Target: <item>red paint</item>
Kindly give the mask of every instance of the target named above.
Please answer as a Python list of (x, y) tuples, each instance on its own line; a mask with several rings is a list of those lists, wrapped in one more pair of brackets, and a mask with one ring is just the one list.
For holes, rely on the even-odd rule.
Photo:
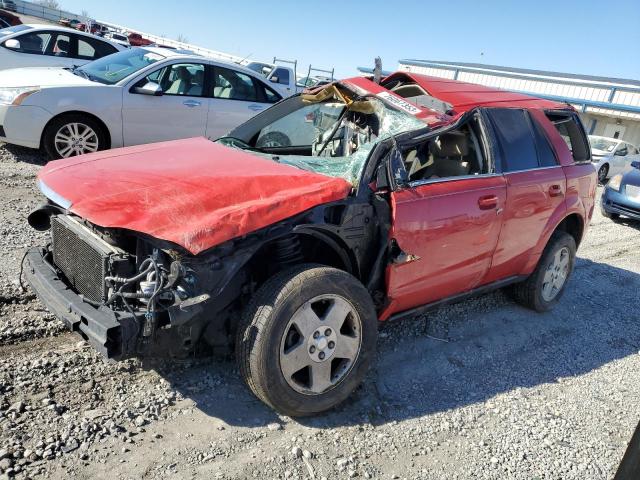
[(238, 237), (287, 218), (323, 203), (340, 200), (348, 196), (352, 186), (345, 180), (316, 174), (217, 144), (203, 138), (195, 138), (100, 152), (65, 160), (51, 162), (40, 171), (39, 178), (53, 191), (72, 202), (71, 212), (102, 227), (121, 228), (140, 232), (178, 244), (194, 254), (233, 238)]
[[(506, 201), (506, 188), (503, 176), (496, 175), (469, 179), (437, 182), (392, 192), (393, 225), (391, 235), (403, 251), (421, 257), (417, 261), (401, 264), (391, 264), (387, 270), (387, 281), (388, 295), (392, 303), (380, 317), (385, 318), (390, 314), (435, 301), (479, 286), (489, 271), (493, 254), (500, 234), (501, 216), (496, 213), (498, 208), (504, 208)], [(488, 209), (486, 202), (490, 197), (495, 207)]]

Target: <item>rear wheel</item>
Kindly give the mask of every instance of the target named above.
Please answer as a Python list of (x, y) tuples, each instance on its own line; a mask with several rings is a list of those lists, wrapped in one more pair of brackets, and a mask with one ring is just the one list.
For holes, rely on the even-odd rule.
[(302, 416), (318, 413), (331, 408), (346, 399), (361, 382), (374, 356), (377, 336), (377, 318), (373, 304), (365, 287), (350, 274), (333, 268), (311, 265), (303, 265), (277, 274), (259, 289), (245, 310), (236, 341), (236, 356), (243, 378), (256, 396), (279, 412), (292, 416)]
[(608, 164), (603, 164), (598, 171), (598, 179), (599, 183), (604, 185), (606, 182), (608, 176), (609, 168)]
[(108, 148), (107, 136), (104, 131), (104, 127), (97, 121), (90, 116), (79, 114), (68, 114), (53, 119), (46, 128), (43, 137), (43, 146), (49, 158), (54, 159), (66, 158), (70, 157), (94, 152)]
[(565, 232), (558, 231), (553, 234), (542, 255), (535, 270), (526, 280), (511, 287), (511, 292), (517, 302), (527, 307), (540, 312), (548, 311), (558, 302), (564, 292), (568, 280), (572, 272), (575, 263), (576, 245), (574, 238)]

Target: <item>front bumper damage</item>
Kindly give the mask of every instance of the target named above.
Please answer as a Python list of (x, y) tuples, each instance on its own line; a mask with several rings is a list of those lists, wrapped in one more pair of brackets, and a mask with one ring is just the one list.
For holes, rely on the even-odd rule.
[(25, 277), (39, 298), (50, 311), (65, 323), (70, 330), (78, 333), (86, 340), (90, 342), (95, 349), (108, 359), (121, 360), (135, 355), (139, 329), (138, 322), (132, 313), (124, 312), (117, 312), (106, 307), (95, 307), (83, 301), (81, 297), (69, 288), (58, 275), (48, 259), (47, 251), (40, 248), (32, 248), (27, 253), (25, 259)]

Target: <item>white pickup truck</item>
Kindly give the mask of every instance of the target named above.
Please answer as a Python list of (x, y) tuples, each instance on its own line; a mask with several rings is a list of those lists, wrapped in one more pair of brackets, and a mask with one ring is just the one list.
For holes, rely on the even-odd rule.
[(296, 73), (294, 69), (287, 66), (279, 65), (271, 63), (257, 62), (251, 62), (246, 65), (246, 67), (262, 75), (270, 82), (272, 87), (278, 91), (285, 98), (290, 96), (303, 90), (303, 87), (297, 85)]

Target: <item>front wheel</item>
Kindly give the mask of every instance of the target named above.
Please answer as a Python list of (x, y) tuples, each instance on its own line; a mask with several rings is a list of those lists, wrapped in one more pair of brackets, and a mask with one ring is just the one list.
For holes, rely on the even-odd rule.
[(608, 164), (604, 164), (599, 169), (597, 174), (599, 183), (603, 185), (605, 184), (608, 176), (609, 171), (609, 167)]
[(544, 312), (550, 310), (559, 300), (564, 292), (568, 280), (574, 268), (576, 251), (576, 243), (572, 236), (564, 232), (558, 231), (552, 235), (533, 273), (523, 282), (513, 285), (510, 290), (517, 302), (538, 312)]
[(107, 136), (105, 135), (103, 126), (96, 120), (86, 115), (78, 114), (68, 114), (53, 119), (46, 128), (43, 135), (43, 146), (46, 153), (50, 159), (56, 159), (65, 158), (99, 151), (108, 148)]
[(316, 265), (302, 265), (279, 273), (261, 287), (247, 306), (236, 338), (236, 356), (242, 376), (255, 395), (280, 413), (292, 416), (305, 416), (328, 410), (345, 400), (363, 380), (375, 353), (377, 334), (377, 316), (371, 299), (365, 287), (355, 278), (342, 270)]

